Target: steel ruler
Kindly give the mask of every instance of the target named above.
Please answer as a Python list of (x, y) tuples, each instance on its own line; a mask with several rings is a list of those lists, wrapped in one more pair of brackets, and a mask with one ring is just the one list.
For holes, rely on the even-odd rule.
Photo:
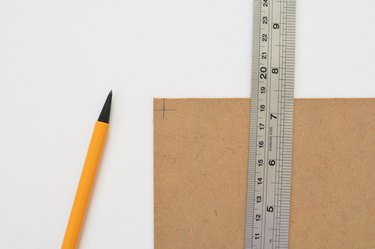
[(294, 83), (295, 28), (296, 0), (254, 0), (253, 53), (251, 107), (250, 140), (248, 180), (245, 249), (283, 249), (288, 248), (291, 178), (293, 113)]

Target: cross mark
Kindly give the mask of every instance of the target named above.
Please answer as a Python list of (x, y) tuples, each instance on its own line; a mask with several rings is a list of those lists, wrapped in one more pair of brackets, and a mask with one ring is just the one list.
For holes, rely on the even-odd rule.
[(167, 100), (163, 99), (163, 104), (161, 109), (154, 109), (154, 111), (161, 111), (162, 113), (163, 120), (165, 119), (166, 113), (166, 112), (170, 111), (174, 111), (177, 109), (166, 108), (166, 101)]

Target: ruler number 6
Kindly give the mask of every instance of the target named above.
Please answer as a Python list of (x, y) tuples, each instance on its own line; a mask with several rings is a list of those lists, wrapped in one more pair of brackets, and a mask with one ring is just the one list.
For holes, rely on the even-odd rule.
[(271, 166), (275, 166), (276, 165), (276, 161), (274, 160), (269, 160), (269, 165)]

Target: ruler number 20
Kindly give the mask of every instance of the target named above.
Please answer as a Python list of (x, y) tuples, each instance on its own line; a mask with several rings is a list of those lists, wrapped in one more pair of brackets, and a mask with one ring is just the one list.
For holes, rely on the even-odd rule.
[(268, 71), (267, 67), (264, 67), (264, 66), (260, 68), (260, 79), (267, 79), (267, 71)]
[[(260, 79), (267, 79), (267, 67), (261, 67), (260, 70)], [(279, 73), (279, 69), (277, 68), (272, 68), (272, 74), (277, 74)]]

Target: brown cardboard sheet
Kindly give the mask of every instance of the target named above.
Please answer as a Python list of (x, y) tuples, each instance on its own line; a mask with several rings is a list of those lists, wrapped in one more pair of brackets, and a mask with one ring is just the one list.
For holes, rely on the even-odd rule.
[[(249, 99), (155, 99), (154, 104), (154, 229), (155, 249), (242, 249), (244, 244), (249, 125)], [(375, 249), (375, 99), (296, 99), (295, 106), (290, 236), (289, 249)]]

